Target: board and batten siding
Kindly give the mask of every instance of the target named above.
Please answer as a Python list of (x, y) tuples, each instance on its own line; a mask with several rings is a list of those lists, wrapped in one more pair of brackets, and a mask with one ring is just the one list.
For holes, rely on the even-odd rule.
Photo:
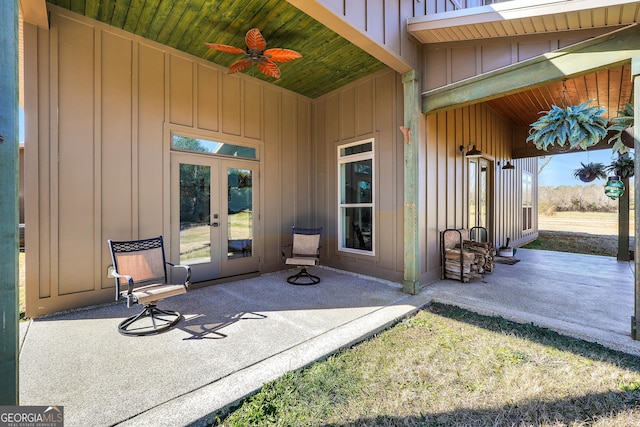
[(423, 91), (434, 89), (536, 57), (611, 31), (610, 27), (608, 28), (586, 30), (533, 35), (518, 37), (508, 37), (470, 41), (426, 44), (422, 46), (422, 71)]
[[(315, 187), (316, 223), (323, 226), (325, 236), (321, 256), (321, 264), (396, 281), (401, 281), (404, 267), (403, 226), (403, 164), (402, 135), (398, 129), (402, 119), (402, 85), (400, 75), (391, 70), (387, 69), (314, 100), (313, 107), (315, 170)], [(365, 140), (373, 137), (375, 156), (374, 162), (375, 178), (374, 186), (375, 210), (375, 256), (338, 251), (338, 187), (337, 146)]]
[[(322, 249), (322, 263), (333, 267), (371, 275), (395, 281), (403, 280), (404, 258), (404, 151), (404, 140), (399, 128), (403, 120), (403, 92), (401, 76), (391, 70), (385, 70), (313, 101), (314, 143), (316, 158), (316, 223), (325, 227), (325, 245)], [(512, 133), (512, 124), (485, 104), (477, 104), (444, 112), (423, 116), (420, 127), (425, 133), (417, 137), (412, 133), (412, 143), (422, 144), (420, 163), (425, 175), (420, 177), (421, 205), (419, 210), (421, 229), (421, 285), (440, 279), (439, 234), (444, 229), (468, 227), (468, 165), (459, 147), (474, 141), (493, 166), (490, 176), (495, 190), (491, 194), (492, 214), (491, 218), (492, 240), (498, 246), (505, 244), (508, 236), (515, 245), (534, 238), (538, 224), (526, 235), (522, 230), (522, 170), (531, 171), (534, 177), (534, 212), (537, 212), (535, 189), (537, 185), (537, 159), (512, 160), (510, 156)], [(337, 146), (366, 139), (375, 138), (375, 256), (338, 251), (338, 189)], [(516, 170), (502, 170), (501, 167), (509, 159), (516, 166)]]
[(417, 47), (407, 32), (406, 17), (425, 14), (419, 10), (424, 7), (419, 0), (406, 1), (402, 0), (378, 0), (356, 1), (330, 0), (286, 0), (297, 8), (351, 42), (399, 73), (404, 73), (416, 68), (417, 64)]
[(169, 181), (169, 135), (172, 130), (211, 139), (255, 146), (260, 152), (260, 236), (261, 272), (281, 270), (280, 248), (290, 236), (290, 227), (297, 222), (308, 222), (312, 220), (311, 100), (244, 75), (226, 75), (226, 69), (48, 4), (51, 24), (48, 31), (25, 22), (25, 86), (26, 136), (25, 194), (27, 233), (27, 317), (35, 317), (62, 310), (111, 301), (114, 296), (114, 281), (106, 275), (111, 262), (106, 240), (145, 238), (163, 234), (170, 254)]
[[(522, 230), (522, 170), (533, 172), (534, 212), (537, 212), (537, 158), (512, 160), (509, 153), (512, 136), (512, 128), (509, 122), (485, 104), (477, 104), (425, 116), (426, 142), (426, 205), (421, 214), (426, 225), (426, 249), (423, 254), (423, 263), (426, 267), (421, 278), (421, 282), (428, 283), (440, 277), (440, 252), (439, 233), (448, 228), (467, 228), (476, 224), (469, 224), (468, 213), (468, 161), (460, 151), (460, 145), (467, 146), (471, 141), (482, 151), (490, 166), (489, 182), (493, 184), (493, 190), (490, 194), (492, 211), (489, 217), (490, 240), (497, 246), (503, 246), (509, 237), (512, 244), (520, 244), (534, 238), (537, 232), (537, 223), (526, 235)], [(515, 170), (502, 170), (502, 164), (509, 159), (515, 166)]]

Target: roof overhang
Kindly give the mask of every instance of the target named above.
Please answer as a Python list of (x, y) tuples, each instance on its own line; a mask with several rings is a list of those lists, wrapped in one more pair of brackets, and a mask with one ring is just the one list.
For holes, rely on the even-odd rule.
[(20, 0), (20, 12), (24, 21), (42, 28), (48, 28), (48, 18), (45, 0)]
[(568, 78), (595, 72), (599, 70), (615, 67), (628, 63), (633, 58), (640, 57), (640, 25), (633, 25), (626, 28), (558, 50), (506, 67), (422, 93), (422, 112), (426, 114), (486, 101), (529, 89), (542, 86)]
[(636, 0), (617, 0), (613, 1), (595, 0), (518, 0), (503, 2), (485, 6), (475, 7), (411, 18), (407, 22), (408, 32), (419, 41), (424, 44), (462, 41), (501, 37), (517, 36), (594, 28), (622, 26), (636, 23), (640, 12), (640, 3)]

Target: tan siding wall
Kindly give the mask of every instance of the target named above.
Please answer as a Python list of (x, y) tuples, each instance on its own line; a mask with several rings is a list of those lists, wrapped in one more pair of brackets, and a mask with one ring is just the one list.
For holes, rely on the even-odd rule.
[[(491, 172), (494, 189), (492, 195), (493, 217), (490, 221), (493, 226), (493, 242), (501, 247), (509, 236), (514, 245), (532, 238), (537, 231), (537, 223), (534, 223), (534, 229), (526, 235), (522, 233), (522, 184), (521, 177), (523, 169), (534, 173), (534, 194), (537, 187), (536, 175), (537, 158), (512, 161), (517, 169), (510, 171), (500, 169), (505, 161), (509, 159), (509, 147), (511, 136), (511, 124), (485, 105), (480, 104), (426, 116), (426, 143), (427, 147), (426, 164), (427, 177), (425, 190), (427, 202), (424, 211), (426, 215), (426, 250), (423, 255), (426, 268), (422, 278), (423, 282), (429, 282), (438, 278), (440, 273), (439, 232), (447, 228), (469, 227), (467, 202), (468, 181), (468, 170), (467, 161), (458, 149), (461, 144), (466, 146), (470, 142), (475, 142), (486, 158), (494, 162)], [(537, 212), (537, 203), (534, 196), (534, 212)]]
[[(402, 86), (400, 76), (389, 70), (370, 77), (314, 101), (315, 142), (318, 159), (325, 159), (325, 164), (318, 163), (317, 188), (318, 224), (325, 226), (327, 238), (323, 253), (323, 263), (336, 267), (360, 272), (398, 281), (402, 279), (404, 263), (403, 171), (404, 165), (403, 138), (398, 128), (403, 116)], [(537, 163), (536, 159), (513, 161), (518, 169), (504, 172), (496, 162), (504, 163), (509, 157), (512, 130), (509, 122), (485, 105), (479, 104), (426, 116), (421, 126), (423, 137), (411, 139), (426, 145), (421, 160), (421, 195), (420, 222), (425, 233), (422, 251), (422, 284), (439, 279), (440, 273), (439, 232), (447, 228), (468, 227), (467, 162), (458, 149), (460, 145), (474, 141), (492, 163), (491, 177), (494, 187), (492, 198), (493, 214), (491, 221), (493, 232), (492, 240), (501, 246), (509, 236), (514, 243), (523, 240), (521, 210), (521, 169), (535, 170)], [(339, 252), (337, 239), (338, 231), (337, 217), (338, 183), (336, 146), (356, 141), (375, 136), (376, 164), (376, 256), (370, 256)]]
[[(134, 199), (137, 203), (137, 216), (134, 216), (134, 228), (131, 235), (138, 237), (151, 236), (163, 229), (165, 223), (168, 219), (164, 217), (163, 208), (166, 195), (163, 186), (157, 184), (163, 182), (163, 170), (161, 166), (165, 160), (166, 155), (162, 149), (163, 143), (163, 128), (157, 124), (164, 122), (166, 95), (165, 83), (166, 79), (165, 54), (159, 49), (141, 44), (137, 44), (137, 63), (138, 77), (134, 80), (137, 84), (137, 92), (134, 92), (134, 97), (137, 101), (137, 108), (134, 115), (134, 123), (137, 122), (137, 130), (134, 129), (132, 151), (136, 160), (133, 167), (137, 167), (137, 187), (134, 186), (135, 195)], [(105, 235), (114, 228), (107, 228), (103, 233), (102, 242), (111, 237)], [(104, 262), (110, 262), (110, 255), (106, 252)], [(199, 86), (200, 89), (205, 89), (209, 86)]]
[(313, 165), (311, 139), (311, 103), (309, 99), (242, 75), (228, 76), (223, 68), (51, 6), (51, 26), (49, 31), (25, 24), (25, 56), (28, 66), (26, 78), (34, 83), (25, 100), (26, 115), (38, 119), (27, 124), (26, 195), (28, 232), (27, 245), (35, 249), (27, 251), (27, 316), (37, 316), (65, 309), (108, 301), (113, 298), (113, 280), (105, 276), (110, 261), (106, 239), (142, 238), (170, 232), (169, 204), (169, 130), (173, 129), (225, 141), (251, 144), (260, 148), (261, 188), (260, 212), (262, 241), (259, 251), (264, 255), (259, 268), (263, 272), (281, 269), (280, 248), (295, 222), (313, 222)]
[(417, 0), (409, 2), (401, 0), (369, 0), (365, 2), (360, 1), (324, 0), (311, 1), (305, 0), (289, 0), (294, 5), (357, 45), (371, 53), (383, 62), (400, 72), (406, 72), (415, 67), (417, 62), (416, 49), (407, 32), (405, 22), (408, 17), (424, 15), (424, 4)]
[[(361, 80), (314, 101), (313, 123), (315, 123), (315, 153), (319, 161), (316, 166), (317, 186), (315, 203), (318, 213), (318, 225), (325, 227), (326, 240), (322, 252), (323, 264), (394, 280), (402, 280), (403, 266), (403, 165), (402, 136), (398, 129), (398, 118), (402, 116), (402, 89), (400, 76), (390, 69)], [(375, 256), (338, 252), (338, 206), (338, 193), (337, 146), (375, 137), (375, 170), (376, 178), (374, 186), (376, 204), (375, 221)]]
[[(401, 281), (404, 267), (403, 218), (403, 139), (398, 127), (403, 121), (403, 91), (400, 74), (384, 70), (313, 101), (242, 75), (229, 76), (219, 67), (50, 6), (52, 28), (48, 31), (25, 24), (26, 81), (34, 82), (25, 93), (25, 109), (30, 120), (27, 125), (25, 201), (28, 228), (27, 251), (27, 316), (37, 316), (60, 310), (108, 301), (113, 297), (113, 281), (105, 276), (110, 261), (105, 240), (148, 237), (169, 232), (169, 129), (173, 129), (259, 146), (261, 159), (260, 246), (262, 272), (281, 270), (280, 246), (287, 243), (291, 225), (324, 226), (322, 264)], [(512, 131), (508, 123), (485, 105), (476, 105), (424, 117), (414, 143), (422, 144), (420, 212), (423, 284), (439, 277), (439, 232), (446, 228), (467, 226), (466, 164), (457, 147), (472, 140), (493, 160), (506, 160)], [(372, 137), (376, 140), (376, 247), (374, 257), (337, 252), (337, 185), (336, 146)], [(528, 237), (521, 233), (521, 169), (536, 170), (535, 159), (517, 161), (516, 171), (495, 170), (495, 241), (501, 245), (507, 236), (516, 242)]]
[(535, 35), (517, 38), (512, 37), (463, 42), (430, 44), (422, 45), (422, 78), (424, 91), (442, 87), (452, 83), (535, 57), (587, 39), (603, 33), (607, 29), (597, 29), (578, 32), (570, 32)]

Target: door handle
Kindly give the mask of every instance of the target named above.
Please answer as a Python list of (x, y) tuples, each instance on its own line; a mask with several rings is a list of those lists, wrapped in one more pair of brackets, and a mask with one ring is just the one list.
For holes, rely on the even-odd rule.
[(216, 227), (220, 226), (219, 225), (219, 223), (217, 222), (213, 222), (211, 225), (211, 226)]

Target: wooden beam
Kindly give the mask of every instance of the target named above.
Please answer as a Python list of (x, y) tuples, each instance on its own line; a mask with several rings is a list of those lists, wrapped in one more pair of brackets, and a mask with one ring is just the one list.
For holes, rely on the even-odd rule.
[(402, 73), (410, 72), (414, 66), (393, 51), (373, 40), (367, 35), (351, 25), (344, 19), (334, 13), (320, 1), (314, 0), (286, 0), (291, 4), (303, 12), (332, 30), (397, 72)]
[[(640, 340), (640, 226), (638, 226), (638, 220), (640, 217), (640, 203), (634, 203), (635, 218), (634, 267), (634, 279), (635, 283), (634, 292), (634, 315), (631, 320), (631, 335), (634, 340)], [(635, 153), (639, 153), (640, 147), (640, 54), (631, 60), (632, 68), (631, 73), (634, 84), (634, 135)], [(635, 157), (635, 176), (640, 178), (640, 161), (637, 155)], [(636, 201), (640, 199), (640, 186), (635, 184), (635, 191), (634, 196)]]
[(640, 25), (637, 24), (626, 28), (509, 66), (452, 84), (422, 93), (422, 110), (425, 114), (437, 112), (490, 100), (517, 92), (542, 86), (564, 79), (591, 73), (596, 71), (621, 65), (640, 55)]
[(19, 154), (18, 127), (18, 0), (3, 0), (0, 4), (0, 49), (0, 91), (0, 273), (0, 312), (2, 319), (0, 326), (0, 398), (0, 405), (18, 405), (18, 399), (18, 276), (18, 176)]
[(419, 292), (420, 262), (419, 199), (419, 147), (420, 133), (419, 128), (420, 118), (420, 98), (419, 83), (416, 71), (412, 70), (402, 76), (404, 92), (404, 124), (400, 129), (403, 136), (404, 158), (404, 271), (403, 288), (404, 292), (415, 295)]
[(455, 27), (468, 26), (489, 23), (499, 24), (516, 20), (558, 16), (573, 12), (593, 13), (594, 9), (599, 9), (626, 4), (634, 4), (638, 0), (573, 0), (569, 2), (560, 2), (556, 0), (521, 0), (517, 3), (501, 3), (495, 2), (486, 6), (468, 7), (463, 9), (417, 16), (407, 19), (407, 27), (409, 32), (420, 39), (419, 32), (424, 31)]
[(625, 190), (618, 200), (618, 240), (617, 261), (630, 261), (629, 238), (629, 223), (630, 217), (629, 210), (630, 206), (629, 187), (629, 178), (621, 179), (625, 187)]
[(49, 29), (48, 15), (46, 7), (46, 0), (20, 0), (20, 10), (24, 21), (45, 29)]

